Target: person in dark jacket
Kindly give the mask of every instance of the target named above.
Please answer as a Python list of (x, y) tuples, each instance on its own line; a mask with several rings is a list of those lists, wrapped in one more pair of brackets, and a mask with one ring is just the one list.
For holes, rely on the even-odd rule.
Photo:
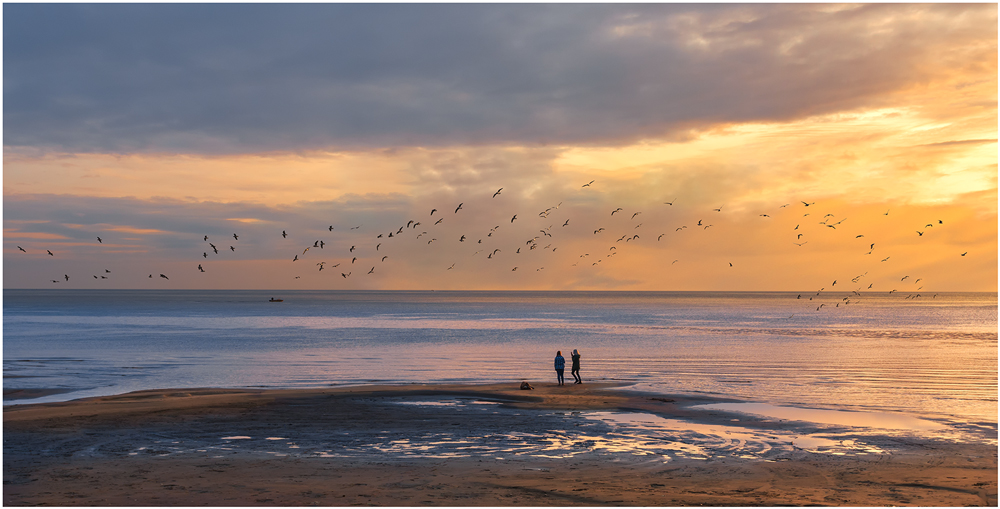
[(575, 380), (575, 384), (582, 384), (582, 380), (579, 374), (580, 366), (580, 360), (581, 356), (578, 351), (579, 350), (574, 349), (571, 356), (572, 361), (572, 365), (571, 372)]
[(561, 355), (561, 351), (557, 351), (557, 354), (554, 361), (554, 365), (557, 376), (558, 385), (560, 386), (564, 385), (564, 374), (565, 360), (563, 356)]

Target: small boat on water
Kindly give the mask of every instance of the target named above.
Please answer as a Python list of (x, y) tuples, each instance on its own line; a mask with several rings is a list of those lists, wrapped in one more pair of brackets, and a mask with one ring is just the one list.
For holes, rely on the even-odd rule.
[(283, 299), (276, 299), (272, 297), (269, 301), (270, 302), (283, 302)]

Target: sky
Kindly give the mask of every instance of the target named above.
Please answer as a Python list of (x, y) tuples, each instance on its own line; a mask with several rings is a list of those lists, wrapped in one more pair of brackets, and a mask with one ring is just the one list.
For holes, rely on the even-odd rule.
[(997, 291), (997, 25), (997, 4), (7, 4), (3, 8), (3, 288), (753, 291), (839, 292), (921, 295), (947, 291)]

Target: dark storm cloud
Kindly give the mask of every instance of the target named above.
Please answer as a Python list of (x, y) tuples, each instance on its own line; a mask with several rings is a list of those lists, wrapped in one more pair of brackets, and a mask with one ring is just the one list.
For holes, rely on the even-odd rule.
[(870, 5), (831, 8), (825, 5), (668, 5), (168, 4), (151, 5), (7, 4), (4, 8), (4, 145), (82, 152), (188, 152), (211, 153), (353, 147), (503, 143), (621, 143), (648, 137), (681, 136), (688, 130), (729, 122), (782, 120), (884, 102), (887, 93), (953, 64), (936, 56), (945, 40), (951, 56), (969, 50), (961, 37), (996, 36), (996, 5)]

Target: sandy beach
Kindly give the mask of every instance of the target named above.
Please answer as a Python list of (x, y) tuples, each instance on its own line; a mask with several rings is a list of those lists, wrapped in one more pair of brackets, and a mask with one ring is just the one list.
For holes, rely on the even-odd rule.
[(611, 383), (574, 385), (536, 384), (534, 391), (519, 390), (518, 383), (484, 385), (392, 385), (303, 390), (186, 389), (148, 391), (59, 403), (13, 405), (4, 407), (4, 505), (193, 506), (375, 505), (384, 506), (677, 506), (684, 505), (995, 506), (997, 502), (997, 448), (994, 440), (960, 440), (895, 432), (879, 433), (697, 408), (715, 399), (631, 392)]

